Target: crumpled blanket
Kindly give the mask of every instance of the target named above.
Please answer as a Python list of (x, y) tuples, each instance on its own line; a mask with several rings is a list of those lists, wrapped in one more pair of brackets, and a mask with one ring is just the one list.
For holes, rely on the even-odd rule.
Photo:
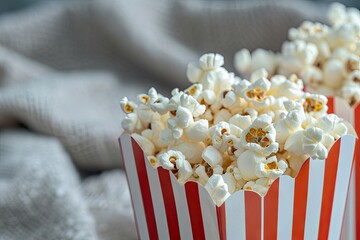
[(175, 0), (91, 0), (85, 1), (68, 1), (45, 3), (25, 10), (0, 17), (0, 240), (25, 239), (32, 240), (45, 239), (49, 240), (68, 239), (84, 240), (101, 239), (137, 239), (128, 187), (122, 166), (117, 139), (122, 132), (121, 125), (122, 114), (118, 102), (125, 95), (132, 98), (154, 85), (160, 92), (169, 92), (173, 86), (185, 87), (187, 83), (185, 71), (188, 62), (196, 61), (201, 54), (207, 52), (216, 52), (224, 54), (227, 68), (232, 69), (232, 56), (238, 49), (245, 47), (252, 49), (259, 47), (278, 50), (286, 37), (288, 28), (299, 25), (303, 19), (323, 21), (326, 6), (304, 1), (253, 0), (233, 1)]

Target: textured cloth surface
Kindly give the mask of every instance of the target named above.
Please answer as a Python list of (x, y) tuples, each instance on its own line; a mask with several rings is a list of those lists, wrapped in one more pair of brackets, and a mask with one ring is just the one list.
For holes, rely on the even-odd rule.
[(196, 61), (203, 52), (216, 52), (224, 54), (227, 68), (232, 69), (232, 57), (236, 50), (245, 47), (252, 49), (259, 47), (277, 50), (286, 37), (288, 27), (297, 26), (303, 19), (322, 20), (326, 7), (309, 2), (297, 1), (266, 1), (142, 0), (100, 0), (96, 1), (71, 1), (43, 4), (24, 11), (2, 16), (0, 22), (0, 240), (21, 239), (77, 239), (81, 240), (102, 239), (136, 239), (129, 192), (123, 171), (118, 147), (117, 138), (121, 133), (121, 113), (118, 103), (122, 96), (133, 97), (153, 86), (164, 92), (175, 86), (184, 87), (187, 83), (185, 76), (187, 62)]

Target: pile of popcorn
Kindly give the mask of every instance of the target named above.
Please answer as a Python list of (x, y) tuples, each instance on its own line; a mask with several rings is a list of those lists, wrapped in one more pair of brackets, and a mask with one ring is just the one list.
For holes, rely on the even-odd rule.
[(278, 75), (268, 78), (268, 73), (263, 69), (253, 72), (248, 80), (238, 78), (223, 67), (224, 59), (220, 54), (205, 54), (200, 59), (198, 64), (188, 64), (187, 76), (192, 85), (183, 91), (174, 88), (169, 98), (160, 94), (152, 87), (147, 94), (139, 94), (136, 103), (125, 98), (121, 99), (121, 108), (127, 114), (122, 123), (123, 128), (139, 143), (153, 168), (160, 166), (171, 171), (182, 185), (188, 181), (194, 181), (205, 186), (216, 204), (220, 205), (234, 192), (242, 189), (251, 190), (264, 195), (274, 180), (284, 174), (294, 177), (307, 158), (325, 159), (332, 144), (348, 131), (346, 124), (334, 114), (327, 114), (327, 97), (320, 95), (303, 92), (303, 83), (295, 74), (288, 77)]
[(304, 81), (308, 91), (320, 93), (329, 96), (339, 96), (347, 100), (351, 107), (360, 102), (360, 11), (354, 8), (348, 8), (338, 3), (333, 3), (328, 12), (328, 19), (330, 26), (319, 23), (315, 23), (307, 21), (303, 22), (299, 28), (291, 28), (288, 33), (289, 41), (283, 42), (281, 53), (275, 53), (261, 49), (257, 49), (251, 54), (247, 49), (243, 49), (235, 55), (234, 64), (237, 70), (245, 76), (258, 69), (264, 68), (268, 71), (269, 75), (280, 74), (288, 77), (292, 74), (295, 74)]

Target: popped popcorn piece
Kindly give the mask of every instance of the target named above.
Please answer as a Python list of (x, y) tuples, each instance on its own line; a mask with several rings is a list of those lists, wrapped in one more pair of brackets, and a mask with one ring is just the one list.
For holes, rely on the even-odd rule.
[(223, 174), (222, 176), (224, 181), (228, 187), (228, 192), (231, 194), (235, 192), (236, 188), (236, 181), (233, 175), (233, 174), (226, 172), (228, 173)]
[(201, 185), (205, 185), (209, 179), (213, 174), (213, 169), (210, 165), (206, 163), (207, 164), (202, 165), (200, 164), (195, 166), (194, 170), (194, 174), (196, 174), (197, 179)]
[(288, 167), (287, 163), (286, 162), (282, 160), (278, 161), (276, 157), (277, 156), (273, 156), (269, 158), (264, 162), (261, 162), (257, 164), (256, 169), (256, 175), (260, 178), (266, 177), (267, 178), (274, 180), (284, 174), (284, 173)]
[(144, 127), (140, 120), (139, 122), (138, 115), (135, 113), (129, 113), (131, 114), (127, 114), (121, 123), (122, 127), (125, 131), (129, 133), (136, 132), (137, 132), (143, 129)]
[(287, 140), (285, 144), (284, 149), (289, 151), (298, 156), (306, 154), (313, 158), (324, 160), (327, 156), (328, 152), (325, 146), (321, 143), (323, 135), (323, 131), (319, 128), (314, 127), (310, 127), (309, 129), (303, 130), (298, 131), (290, 136)]
[(326, 148), (330, 148), (331, 146), (337, 139), (346, 134), (348, 130), (346, 126), (339, 117), (338, 117), (334, 114), (330, 114), (324, 116), (318, 120), (315, 126), (321, 129), (322, 129), (323, 133), (322, 143)]
[(245, 116), (239, 114), (235, 114), (229, 119), (229, 123), (236, 126), (242, 130), (246, 129), (247, 128), (251, 125), (252, 121), (252, 119), (249, 115), (245, 115)]
[(303, 108), (299, 103), (291, 101), (287, 101), (283, 103), (288, 112), (286, 116), (274, 124), (274, 127), (276, 131), (276, 141), (281, 144), (284, 144), (289, 136), (293, 133), (302, 129), (302, 124), (305, 119), (305, 114)]
[(303, 94), (303, 87), (304, 89), (303, 82), (299, 79), (298, 79), (296, 75), (291, 75), (289, 79), (288, 79), (284, 76), (280, 75), (276, 75), (271, 78), (271, 86), (268, 93), (269, 94), (276, 97), (286, 97), (286, 98), (294, 100), (300, 98)]
[(199, 120), (191, 124), (190, 125), (185, 131), (186, 136), (192, 140), (197, 141), (203, 141), (207, 136), (208, 138), (208, 132), (209, 124), (208, 120), (202, 119)]
[(192, 168), (190, 164), (187, 160), (183, 159), (177, 159), (175, 162), (176, 169), (178, 170), (177, 174), (177, 178), (180, 183), (183, 184), (192, 176), (193, 172)]
[(177, 151), (169, 150), (159, 156), (159, 161), (161, 166), (165, 169), (171, 170), (172, 172), (177, 178), (180, 183), (184, 184), (188, 178), (189, 179), (191, 175), (192, 176), (193, 172), (192, 168), (189, 162), (186, 160), (184, 155), (179, 151)]
[(258, 153), (268, 156), (269, 154), (274, 153), (278, 151), (278, 144), (275, 140), (276, 136), (276, 131), (272, 123), (272, 118), (268, 115), (264, 114), (255, 119), (253, 123), (246, 129), (244, 130), (240, 139), (240, 142), (243, 147), (252, 151)]
[(349, 83), (345, 85), (344, 86), (341, 91), (342, 96), (348, 101), (350, 106), (355, 106), (356, 104), (360, 102), (360, 88), (359, 84), (355, 84)]
[(237, 95), (243, 98), (249, 102), (253, 103), (255, 107), (262, 107), (268, 105), (269, 101), (266, 93), (270, 88), (271, 84), (269, 80), (263, 78), (251, 83), (247, 80), (243, 80), (238, 83), (233, 85), (234, 90)]
[(215, 165), (222, 164), (223, 159), (221, 154), (216, 148), (212, 146), (207, 146), (209, 147), (206, 147), (202, 154), (202, 158), (211, 166), (214, 167)]
[(249, 75), (251, 73), (256, 70), (260, 68), (264, 68), (272, 76), (274, 72), (277, 64), (277, 60), (276, 56), (273, 52), (264, 50), (265, 49), (259, 49), (255, 50), (251, 55), (247, 49), (243, 49), (241, 50), (235, 54), (234, 63), (235, 68), (241, 73)]
[(182, 152), (185, 156), (186, 158), (191, 164), (198, 163), (201, 161), (201, 156), (204, 149), (205, 148), (203, 143), (202, 142), (198, 142), (186, 141), (180, 140), (175, 144), (171, 146), (170, 145), (170, 149)]
[(174, 170), (176, 166), (176, 160), (181, 159), (185, 159), (185, 156), (179, 151), (170, 150), (160, 155), (159, 158), (160, 165), (165, 169), (172, 170)]
[(223, 178), (222, 175), (216, 174), (215, 174), (211, 176), (205, 186), (206, 190), (207, 190), (214, 201), (219, 207), (230, 195), (228, 188), (228, 185), (225, 183)]
[(323, 75), (323, 80), (326, 85), (334, 89), (336, 89), (340, 87), (345, 80), (346, 75), (344, 65), (340, 60), (336, 59), (331, 59), (324, 64)]
[(130, 113), (134, 113), (137, 107), (137, 104), (133, 103), (135, 102), (129, 101), (127, 97), (125, 97), (121, 99), (120, 103), (121, 109), (122, 109), (124, 113), (128, 114)]
[(237, 165), (233, 164), (229, 166), (228, 167), (226, 170), (226, 172), (233, 174), (234, 178), (237, 180), (241, 180), (242, 178), (239, 168), (238, 169)]
[(239, 169), (241, 175), (244, 180), (254, 180), (258, 178), (257, 174), (256, 173), (256, 168), (257, 164), (258, 164), (265, 161), (265, 157), (262, 155), (256, 152), (250, 151), (252, 150), (247, 150), (240, 155), (237, 160), (238, 169)]
[(255, 181), (250, 181), (248, 182), (243, 186), (244, 190), (250, 190), (258, 193), (262, 196), (264, 196), (267, 192), (270, 184), (268, 180), (266, 179), (259, 179)]
[(305, 93), (301, 99), (299, 99), (299, 101), (303, 106), (305, 112), (310, 115), (316, 118), (319, 118), (325, 115), (328, 109), (327, 105), (326, 105), (328, 100), (325, 96), (317, 94)]

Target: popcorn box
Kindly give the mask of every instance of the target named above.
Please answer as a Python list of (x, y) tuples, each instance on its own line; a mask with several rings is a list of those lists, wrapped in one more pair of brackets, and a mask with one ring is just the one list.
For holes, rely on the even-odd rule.
[(133, 204), (138, 235), (140, 239), (275, 239), (339, 239), (342, 231), (346, 200), (354, 156), (356, 137), (351, 135), (346, 135), (337, 140), (330, 150), (326, 160), (307, 159), (295, 179), (288, 176), (281, 176), (271, 186), (264, 198), (252, 191), (239, 191), (230, 196), (221, 206), (216, 206), (207, 191), (200, 184), (193, 182), (188, 182), (184, 185), (179, 184), (174, 175), (160, 167), (155, 170), (149, 163), (141, 148), (129, 134), (123, 134), (119, 140), (122, 156), (126, 171)]
[[(348, 195), (346, 211), (344, 223), (344, 230), (342, 234), (342, 239), (355, 239), (360, 238), (360, 147), (358, 141), (355, 154), (355, 161), (351, 177), (350, 186)], [(339, 97), (328, 97), (328, 113), (334, 113), (348, 122), (353, 125), (358, 136), (360, 136), (360, 103), (352, 107), (349, 105), (347, 101)]]

